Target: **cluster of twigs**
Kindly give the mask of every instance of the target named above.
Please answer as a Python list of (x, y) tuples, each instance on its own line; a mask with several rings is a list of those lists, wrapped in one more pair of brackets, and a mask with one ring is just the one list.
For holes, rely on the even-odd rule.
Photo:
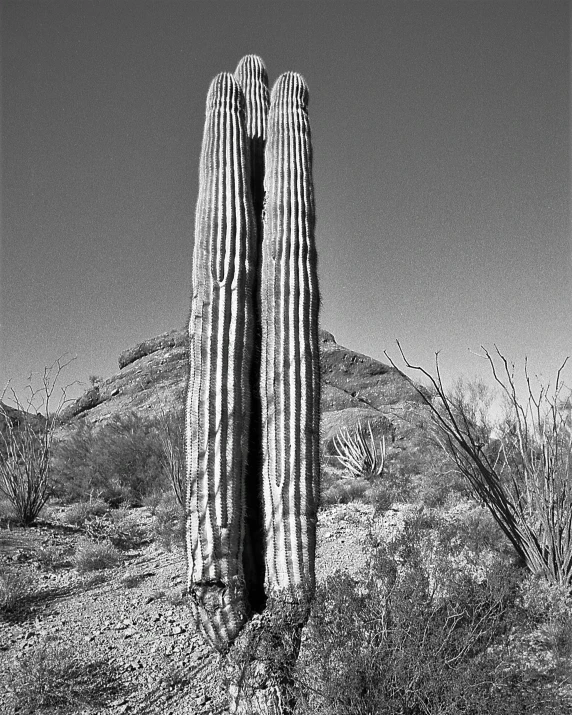
[[(56, 384), (62, 371), (69, 363), (59, 358), (49, 367), (44, 368), (39, 387), (33, 386), (31, 377), (26, 387), (24, 400), (20, 398), (14, 389), (7, 385), (0, 396), (0, 491), (8, 499), (21, 523), (27, 525), (34, 523), (51, 494), (51, 451), (54, 434), (59, 415), (66, 402), (66, 388), (61, 388), (60, 398), (55, 397)], [(9, 407), (5, 402), (7, 398), (15, 407)]]
[[(405, 365), (429, 378), (435, 393), (433, 399), (418, 388), (418, 392), (431, 412), (436, 438), (468, 481), (475, 493), (488, 508), (522, 560), (532, 573), (540, 575), (552, 582), (572, 587), (572, 413), (570, 395), (562, 382), (563, 363), (557, 373), (554, 386), (541, 386), (538, 392), (534, 391), (526, 362), (524, 369), (526, 391), (524, 399), (518, 397), (513, 366), (496, 348), (496, 358), (483, 348), (495, 381), (500, 387), (507, 406), (506, 416), (493, 435), (483, 413), (460, 394), (448, 395), (443, 385), (437, 354), (435, 361), (435, 376), (408, 361), (398, 343)], [(500, 370), (495, 360), (500, 361)], [(406, 376), (415, 388), (415, 383)]]
[(385, 463), (386, 452), (385, 437), (376, 445), (371, 425), (368, 421), (367, 427), (369, 432), (369, 438), (366, 436), (364, 426), (360, 422), (351, 434), (347, 428), (334, 436), (334, 444), (339, 462), (350, 471), (353, 476), (368, 479), (373, 479), (382, 475)]
[(161, 425), (159, 431), (159, 437), (163, 451), (164, 465), (169, 477), (176, 499), (180, 506), (184, 509), (186, 502), (186, 486), (185, 463), (184, 438), (182, 427), (182, 420), (178, 421), (163, 413), (161, 417)]

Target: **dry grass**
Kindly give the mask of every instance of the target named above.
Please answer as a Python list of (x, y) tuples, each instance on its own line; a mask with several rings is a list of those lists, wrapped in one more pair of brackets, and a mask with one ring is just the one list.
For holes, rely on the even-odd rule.
[(333, 483), (322, 493), (321, 500), (322, 505), (339, 504), (345, 504), (362, 499), (371, 486), (366, 479), (350, 478), (343, 478)]
[(88, 519), (94, 516), (102, 516), (109, 511), (109, 506), (101, 499), (97, 498), (92, 500), (78, 502), (68, 507), (63, 516), (63, 522), (69, 524), (80, 527), (83, 527)]
[(11, 611), (23, 598), (29, 594), (33, 587), (33, 578), (26, 572), (21, 570), (17, 571), (13, 570), (5, 570), (0, 572), (0, 613)]
[(73, 566), (81, 573), (111, 568), (118, 565), (121, 560), (121, 554), (110, 542), (94, 543), (84, 539), (78, 546), (72, 558)]
[(103, 706), (107, 696), (113, 692), (113, 683), (104, 685), (98, 682), (99, 673), (102, 669), (102, 664), (93, 661), (88, 654), (78, 652), (77, 648), (72, 648), (50, 640), (45, 640), (36, 647), (22, 654), (12, 662), (8, 675), (9, 701), (10, 712), (20, 715), (33, 715), (40, 713), (87, 712), (94, 712), (94, 706)]
[(156, 542), (166, 551), (170, 551), (174, 548), (184, 548), (185, 538), (185, 524), (184, 513), (177, 499), (172, 493), (167, 493), (157, 507), (155, 511), (153, 526), (153, 531)]

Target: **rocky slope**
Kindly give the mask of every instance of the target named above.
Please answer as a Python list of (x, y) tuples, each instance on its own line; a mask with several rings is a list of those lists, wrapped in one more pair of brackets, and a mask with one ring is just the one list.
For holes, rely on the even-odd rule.
[[(128, 410), (151, 415), (161, 410), (167, 413), (183, 409), (187, 371), (187, 336), (185, 330), (174, 330), (127, 349), (119, 357), (119, 372), (93, 386), (65, 410), (63, 418), (70, 423), (84, 420), (89, 423), (104, 423), (115, 416)], [(351, 428), (360, 420), (372, 421), (379, 431), (389, 429), (387, 419), (398, 407), (420, 404), (419, 395), (407, 381), (399, 370), (339, 345), (332, 334), (321, 330), (322, 428), (323, 437), (326, 441), (343, 425)]]

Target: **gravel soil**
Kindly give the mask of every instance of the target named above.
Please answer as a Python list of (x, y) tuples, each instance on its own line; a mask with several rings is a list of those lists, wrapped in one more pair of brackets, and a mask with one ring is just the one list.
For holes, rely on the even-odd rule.
[[(39, 712), (114, 715), (127, 714), (195, 715), (227, 715), (227, 710), (221, 657), (206, 646), (192, 624), (184, 593), (186, 564), (183, 550), (176, 547), (169, 551), (153, 540), (153, 516), (148, 508), (128, 510), (122, 518), (136, 527), (135, 532), (143, 536), (133, 548), (116, 553), (119, 558), (115, 566), (81, 573), (72, 557), (93, 533), (64, 523), (64, 509), (53, 509), (50, 518), (29, 529), (0, 527), (0, 602), (0, 715), (29, 715)], [(372, 533), (375, 539), (390, 540), (399, 531), (407, 508), (389, 511), (374, 521), (373, 506), (355, 502), (324, 507), (319, 514), (316, 568), (318, 584), (339, 570), (357, 576), (365, 574)], [(533, 678), (541, 677), (548, 691), (558, 694), (558, 713), (572, 713), (572, 649), (554, 672), (551, 620), (515, 643), (517, 657), (533, 664)], [(11, 606), (2, 608), (6, 578), (11, 579), (12, 590), (18, 597)], [(38, 693), (53, 707), (39, 710)], [(572, 645), (572, 635), (558, 630), (558, 635)], [(554, 673), (545, 679), (541, 671)]]
[[(176, 548), (168, 552), (152, 542), (122, 553), (119, 566), (80, 574), (70, 558), (85, 536), (83, 530), (65, 525), (55, 512), (52, 518), (30, 529), (0, 529), (0, 569), (22, 581), (22, 595), (11, 609), (0, 611), (0, 713), (26, 712), (21, 707), (27, 689), (40, 689), (42, 671), (25, 664), (42, 648), (54, 662), (63, 664), (62, 702), (73, 712), (79, 713), (184, 715), (226, 713), (220, 657), (203, 644), (190, 620), (184, 596), (185, 554)], [(372, 507), (357, 503), (327, 507), (319, 514), (317, 572), (318, 582), (339, 568), (355, 574), (365, 566), (368, 528), (373, 512)], [(128, 517), (149, 530), (153, 519), (148, 508), (131, 510)]]

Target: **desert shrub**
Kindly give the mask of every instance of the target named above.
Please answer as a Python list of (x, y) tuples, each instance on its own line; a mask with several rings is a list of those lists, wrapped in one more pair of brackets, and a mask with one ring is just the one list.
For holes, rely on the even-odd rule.
[(184, 432), (184, 416), (172, 413), (167, 415), (163, 413), (158, 424), (158, 434), (163, 452), (163, 468), (168, 475), (170, 484), (174, 494), (181, 507), (184, 508), (186, 496), (185, 455)]
[(65, 436), (55, 447), (54, 466), (58, 487), (58, 495), (70, 501), (85, 500), (85, 495), (94, 492), (113, 507), (125, 502), (139, 506), (144, 496), (159, 488), (166, 488), (169, 484), (169, 477), (166, 471), (163, 448), (158, 432), (158, 421), (151, 419), (145, 420), (134, 413), (127, 413), (99, 426), (83, 423)]
[(321, 500), (323, 495), (329, 488), (331, 486), (341, 479), (345, 478), (346, 475), (343, 469), (337, 465), (328, 464), (327, 462), (323, 461), (321, 462), (320, 481), (320, 488)]
[(390, 509), (397, 500), (395, 491), (392, 486), (382, 481), (381, 482), (368, 489), (365, 495), (369, 503), (374, 506), (374, 514), (378, 515)]
[(32, 715), (40, 713), (76, 712), (81, 706), (88, 707), (90, 712), (94, 705), (104, 705), (101, 684), (93, 682), (93, 674), (97, 664), (89, 661), (83, 653), (78, 653), (77, 648), (72, 648), (53, 641), (45, 640), (37, 646), (21, 654), (9, 665), (7, 681), (11, 711), (22, 715)]
[(459, 501), (463, 501), (473, 497), (473, 493), (466, 481), (458, 470), (443, 465), (440, 469), (430, 470), (423, 474), (415, 474), (411, 480), (411, 497), (416, 502), (430, 508), (448, 507)]
[(180, 548), (184, 548), (185, 544), (185, 517), (184, 512), (174, 494), (169, 491), (164, 497), (157, 507), (155, 512), (153, 524), (153, 533), (156, 541), (163, 549), (170, 551), (175, 547)]
[(90, 498), (87, 503), (88, 507), (88, 516), (102, 516), (109, 512), (109, 505), (102, 498), (98, 497)]
[(511, 660), (508, 636), (523, 617), (518, 601), (521, 571), (497, 564), (479, 582), (461, 569), (440, 570), (438, 588), (417, 533), (424, 525), (413, 523), (393, 545), (379, 547), (373, 556), (368, 574), (358, 581), (341, 572), (331, 577), (319, 588), (298, 664), (299, 713), (349, 715), (406, 713), (410, 715), (499, 713), (552, 712), (538, 708), (543, 695), (539, 691), (536, 701), (529, 691), (521, 696), (519, 679), (509, 667)]
[(0, 571), (0, 613), (12, 611), (22, 600), (32, 592), (34, 582), (32, 578), (27, 572), (19, 570), (19, 571), (4, 569)]
[(365, 493), (370, 489), (370, 485), (368, 481), (364, 479), (353, 478), (341, 479), (331, 484), (321, 495), (321, 502), (323, 506), (334, 504), (344, 504), (364, 498)]
[(483, 581), (492, 573), (516, 570), (520, 565), (498, 526), (487, 510), (471, 501), (458, 504), (449, 511), (429, 509), (417, 504), (401, 506), (390, 523), (378, 522), (368, 535), (372, 549), (386, 548), (399, 563), (410, 564), (419, 561), (423, 569), (430, 573), (432, 586), (442, 592), (455, 574), (460, 577), (468, 576), (477, 581)]
[(4, 498), (0, 498), (0, 528), (10, 527), (11, 524), (19, 521), (13, 508), (8, 499)]
[(65, 566), (69, 565), (69, 558), (64, 555), (61, 550), (54, 546), (48, 547), (38, 548), (34, 550), (33, 557), (41, 569), (52, 571)]
[(547, 649), (553, 653), (555, 663), (569, 660), (572, 653), (572, 595), (569, 589), (561, 585), (548, 583), (538, 578), (530, 577), (525, 583), (521, 593), (523, 604), (533, 628), (533, 637), (537, 644)]
[[(62, 410), (66, 401), (66, 387), (62, 388), (60, 399), (55, 399), (56, 386), (62, 372), (69, 362), (59, 358), (50, 367), (45, 367), (39, 379), (30, 376), (24, 391), (25, 396), (22, 400), (12, 387), (7, 385), (0, 395), (0, 492), (10, 503), (20, 523), (25, 526), (33, 525), (53, 491), (52, 464), (52, 453), (54, 433)], [(6, 404), (6, 400), (12, 401), (12, 407)]]
[(88, 501), (81, 501), (71, 505), (64, 511), (63, 520), (65, 523), (80, 527), (84, 526), (86, 521), (91, 517), (96, 516), (101, 516), (108, 512), (109, 508), (108, 504), (102, 498), (98, 498)]
[(524, 373), (526, 392), (522, 399), (517, 392), (514, 367), (497, 349), (495, 356), (483, 349), (496, 383), (505, 401), (505, 417), (494, 425), (490, 417), (491, 394), (483, 383), (459, 381), (451, 393), (445, 390), (436, 357), (435, 376), (420, 367), (410, 364), (402, 353), (407, 367), (418, 371), (431, 381), (433, 397), (425, 396), (418, 390), (431, 414), (435, 439), (439, 442), (457, 468), (462, 473), (474, 494), (485, 504), (527, 568), (552, 583), (572, 586), (572, 392), (563, 384), (562, 375), (566, 360), (557, 372), (554, 386), (540, 384), (535, 390), (525, 361)]
[(121, 555), (115, 546), (109, 542), (94, 543), (86, 540), (79, 543), (72, 558), (72, 562), (75, 568), (81, 573), (116, 567), (121, 560)]
[(132, 517), (129, 510), (123, 506), (116, 509), (109, 510), (102, 516), (92, 516), (84, 521), (83, 529), (89, 540), (96, 543), (109, 543), (121, 550), (129, 550), (140, 546), (149, 540), (149, 535), (145, 527)]
[(112, 521), (108, 537), (111, 543), (120, 550), (129, 550), (137, 548), (149, 541), (149, 535), (143, 525), (136, 520), (127, 515), (119, 515), (114, 519), (115, 513), (111, 511)]
[(437, 531), (437, 537), (442, 546), (456, 556), (462, 551), (472, 552), (475, 562), (482, 560), (483, 554), (490, 553), (505, 556), (508, 561), (514, 554), (502, 531), (488, 509), (472, 500), (460, 501), (447, 511), (439, 512), (439, 523)]
[(150, 492), (142, 497), (142, 506), (147, 507), (150, 511), (151, 515), (154, 516), (158, 506), (161, 502), (164, 497), (166, 492), (163, 489), (155, 488)]
[(374, 506), (376, 514), (380, 514), (389, 509), (398, 503), (408, 503), (411, 499), (411, 480), (393, 460), (387, 460), (382, 476), (371, 481), (371, 485), (365, 495), (368, 502)]

